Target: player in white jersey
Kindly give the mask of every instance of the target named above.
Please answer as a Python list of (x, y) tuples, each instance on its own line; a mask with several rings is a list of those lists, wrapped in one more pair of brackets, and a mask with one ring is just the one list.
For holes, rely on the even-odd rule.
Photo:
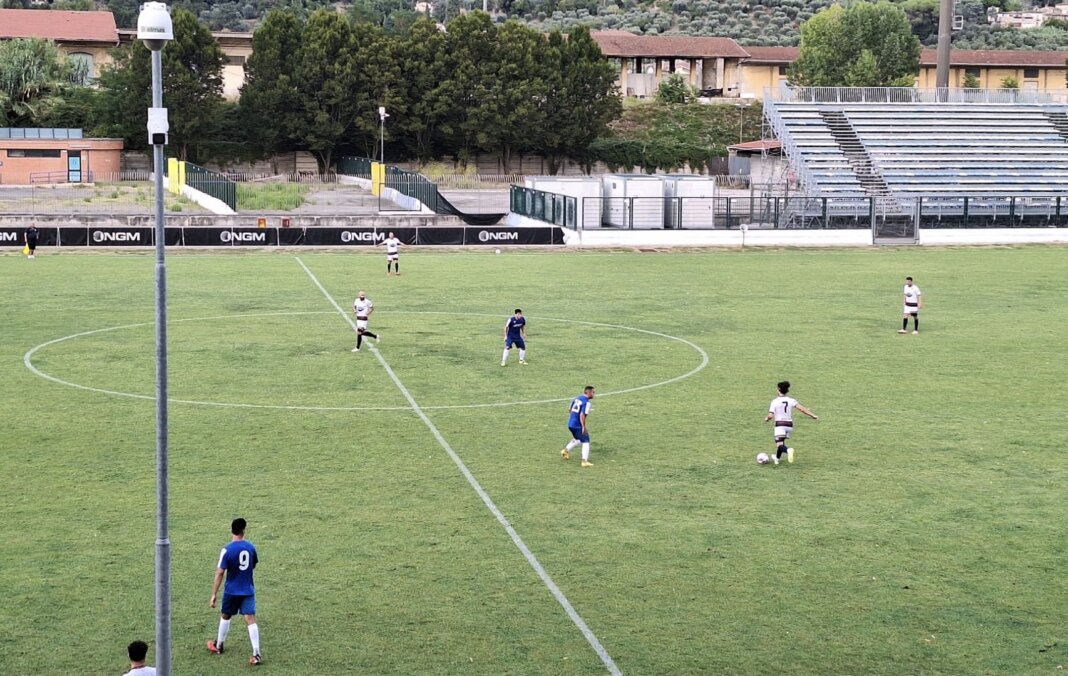
[(360, 291), (353, 304), (353, 309), (356, 319), (356, 345), (351, 352), (356, 352), (360, 351), (362, 340), (364, 336), (375, 339), (376, 343), (380, 341), (379, 336), (373, 333), (368, 330), (369, 319), (374, 310), (373, 302), (367, 298), (364, 292)]
[(395, 266), (397, 276), (400, 276), (399, 267), (399, 248), (403, 243), (397, 238), (393, 232), (389, 232), (387, 239), (382, 242), (386, 249), (387, 257), (387, 276), (392, 276), (392, 267)]
[(906, 277), (905, 284), (903, 290), (904, 303), (902, 327), (897, 333), (902, 334), (907, 333), (908, 318), (911, 316), (913, 320), (913, 334), (918, 334), (918, 316), (919, 312), (922, 307), (922, 293), (918, 286), (914, 285), (912, 277)]
[(792, 434), (793, 422), (793, 409), (797, 410), (811, 418), (818, 421), (818, 417), (793, 398), (788, 396), (790, 385), (789, 381), (778, 382), (777, 388), (779, 396), (772, 400), (765, 422), (774, 420), (774, 428), (773, 435), (775, 446), (775, 453), (772, 457), (775, 464), (779, 464), (781, 455), (785, 454), (789, 463), (794, 463), (794, 449), (785, 445)]

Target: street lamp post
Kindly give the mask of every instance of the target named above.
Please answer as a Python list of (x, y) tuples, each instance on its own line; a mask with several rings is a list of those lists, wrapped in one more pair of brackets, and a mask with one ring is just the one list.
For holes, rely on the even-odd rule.
[(155, 542), (156, 668), (160, 676), (171, 676), (171, 631), (170, 544), (168, 532), (168, 429), (165, 241), (163, 207), (163, 151), (169, 129), (166, 110), (162, 103), (162, 49), (173, 37), (173, 25), (167, 4), (160, 2), (147, 2), (141, 6), (137, 27), (137, 36), (151, 52), (152, 78), (152, 106), (148, 111), (148, 137), (153, 149), (155, 196), (155, 262), (156, 406), (157, 536)]
[(378, 113), (380, 117), (380, 160), (383, 165), (385, 164), (384, 145), (384, 124), (387, 117), (389, 117), (384, 106), (380, 106), (378, 109)]

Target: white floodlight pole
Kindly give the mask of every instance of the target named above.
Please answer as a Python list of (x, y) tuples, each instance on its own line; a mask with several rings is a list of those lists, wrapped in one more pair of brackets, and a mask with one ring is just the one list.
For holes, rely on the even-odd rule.
[(389, 117), (384, 106), (380, 106), (378, 109), (378, 113), (380, 117), (380, 160), (383, 165), (385, 164), (384, 145), (384, 124), (387, 117)]
[(173, 25), (167, 4), (160, 2), (147, 2), (141, 6), (137, 27), (137, 36), (151, 52), (152, 66), (152, 106), (148, 111), (149, 142), (153, 147), (155, 198), (155, 270), (156, 292), (155, 296), (156, 352), (156, 430), (157, 532), (155, 543), (156, 669), (159, 676), (171, 676), (171, 621), (170, 544), (168, 532), (168, 427), (165, 238), (163, 208), (163, 150), (169, 129), (166, 110), (162, 102), (162, 51), (167, 42), (173, 39)]

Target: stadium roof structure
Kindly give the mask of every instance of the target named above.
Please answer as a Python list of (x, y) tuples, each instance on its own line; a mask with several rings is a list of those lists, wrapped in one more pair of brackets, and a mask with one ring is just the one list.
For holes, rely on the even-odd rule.
[(624, 31), (610, 30), (608, 31), (594, 31), (591, 35), (605, 56), (611, 58), (652, 58), (656, 57), (685, 59), (730, 58), (743, 59), (748, 57), (748, 53), (736, 42), (729, 38), (673, 35), (669, 36), (657, 35), (637, 35)]
[(118, 35), (113, 13), (104, 11), (77, 11), (10, 9), (0, 9), (0, 39), (31, 38), (44, 39), (67, 43), (77, 42), (118, 44)]
[(737, 152), (750, 153), (761, 153), (767, 151), (780, 151), (782, 147), (781, 141), (772, 139), (766, 139), (735, 144), (729, 146), (726, 148)]

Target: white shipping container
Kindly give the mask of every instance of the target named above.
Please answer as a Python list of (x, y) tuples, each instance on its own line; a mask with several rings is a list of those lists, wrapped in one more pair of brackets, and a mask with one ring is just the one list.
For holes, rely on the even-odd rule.
[[(561, 195), (565, 195), (576, 199), (576, 227), (580, 229), (586, 227), (600, 227), (600, 218), (599, 209), (603, 190), (601, 178), (592, 177), (572, 177), (534, 176), (525, 178), (524, 186), (528, 188)], [(594, 217), (585, 218), (585, 214), (589, 211), (589, 205), (594, 205), (598, 208), (593, 210)]]
[(664, 229), (664, 191), (663, 182), (660, 177), (640, 175), (609, 175), (604, 177), (604, 204), (602, 218), (604, 226), (627, 229)]
[(688, 175), (667, 176), (664, 180), (664, 195), (667, 199), (665, 207), (665, 227), (670, 228), (699, 229), (715, 227), (714, 217), (716, 188), (715, 179), (709, 177)]

